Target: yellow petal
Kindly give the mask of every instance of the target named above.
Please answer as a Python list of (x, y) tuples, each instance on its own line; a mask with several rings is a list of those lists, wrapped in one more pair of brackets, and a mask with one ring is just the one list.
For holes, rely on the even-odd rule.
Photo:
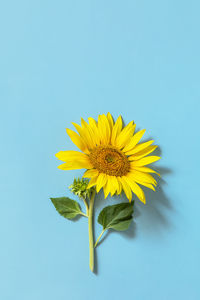
[(96, 121), (92, 118), (90, 116), (88, 119), (89, 123), (89, 125), (93, 133), (93, 138), (95, 142), (96, 145), (100, 145), (100, 137), (99, 132)]
[(139, 179), (138, 179), (134, 181), (136, 182), (135, 183), (142, 185), (153, 190), (154, 192), (155, 190), (155, 189), (153, 185), (149, 183), (143, 181)]
[(118, 177), (118, 180), (121, 182), (122, 186), (123, 189), (125, 193), (127, 198), (128, 198), (129, 202), (131, 202), (132, 198), (132, 194), (131, 189), (129, 185), (125, 179), (125, 176), (121, 176), (123, 177)]
[(107, 116), (107, 118), (109, 123), (111, 132), (112, 132), (113, 127), (114, 123), (112, 116), (108, 111)]
[(122, 188), (121, 182), (118, 179), (118, 177), (112, 176), (107, 175), (107, 183), (104, 187), (104, 195), (106, 199), (109, 193), (111, 193), (111, 196), (115, 194), (116, 192), (118, 195), (121, 194)]
[(67, 130), (66, 128), (67, 133), (71, 139), (74, 144), (82, 151), (88, 154), (89, 152), (84, 141), (83, 140), (77, 133), (72, 130), (67, 128)]
[(110, 143), (110, 127), (107, 117), (103, 114), (104, 115), (99, 115), (98, 120), (98, 127), (101, 143), (101, 144), (106, 145)]
[(84, 135), (86, 136), (88, 141), (91, 146), (90, 148), (93, 149), (96, 145), (94, 139), (94, 135), (92, 130), (88, 123), (82, 118), (81, 119), (81, 123), (83, 130)]
[(137, 166), (144, 166), (152, 163), (160, 159), (160, 157), (156, 156), (149, 156), (145, 157), (136, 161), (134, 161), (130, 163), (131, 167), (135, 168), (133, 167)]
[(135, 123), (133, 126), (133, 121), (132, 121), (126, 126), (125, 126), (118, 136), (116, 138), (115, 145), (120, 149), (122, 149), (130, 140), (133, 135), (136, 125)]
[(97, 180), (98, 176), (96, 177), (92, 177), (87, 187), (87, 189), (88, 189), (96, 185)]
[(77, 151), (61, 151), (56, 154), (56, 156), (57, 158), (67, 163), (60, 166), (58, 168), (65, 170), (80, 169), (84, 168), (89, 169), (93, 168), (92, 164), (91, 164), (87, 155)]
[(99, 171), (95, 169), (91, 169), (86, 171), (85, 172), (82, 177), (85, 178), (90, 178), (95, 177), (99, 175)]
[(89, 169), (93, 167), (87, 162), (79, 161), (71, 161), (66, 163), (65, 163), (58, 166), (59, 169), (64, 170), (68, 170), (83, 169)]
[(122, 127), (122, 118), (123, 117), (119, 116), (113, 127), (111, 139), (111, 144), (114, 145), (115, 145), (115, 141), (117, 136), (120, 134)]
[(120, 195), (122, 191), (122, 185), (119, 179), (119, 177), (117, 177), (118, 182), (118, 186), (117, 195)]
[(61, 151), (55, 154), (56, 157), (60, 160), (67, 162), (67, 161), (71, 161), (75, 159), (79, 160), (86, 159), (88, 160), (88, 156), (87, 155), (83, 153), (78, 151), (69, 150), (67, 151)]
[(107, 175), (103, 173), (100, 173), (98, 176), (96, 184), (96, 189), (97, 193), (99, 192), (102, 187), (104, 187), (104, 186), (107, 182)]
[(94, 142), (91, 141), (91, 138), (86, 128), (85, 127), (83, 128), (77, 124), (73, 122), (72, 123), (82, 138), (86, 145), (88, 149), (93, 149), (94, 147)]
[(108, 181), (107, 181), (106, 185), (103, 187), (104, 191), (104, 198), (106, 199), (108, 195), (110, 192), (110, 185)]
[(136, 154), (141, 151), (144, 150), (150, 146), (154, 141), (155, 140), (150, 140), (150, 141), (143, 143), (137, 144), (132, 150), (128, 151), (126, 151), (126, 155), (131, 155)]
[(144, 134), (146, 130), (144, 129), (140, 131), (135, 134), (134, 135), (131, 139), (129, 143), (127, 144), (123, 150), (123, 152), (127, 152), (133, 149), (140, 140)]
[(136, 182), (141, 183), (148, 183), (156, 186), (157, 184), (156, 180), (149, 174), (145, 173), (135, 170), (130, 172), (127, 175), (127, 177)]
[(114, 176), (107, 175), (107, 183), (104, 187), (104, 192), (105, 198), (107, 197), (110, 192), (111, 196), (115, 193), (116, 189), (116, 186), (114, 185), (115, 183), (113, 180), (113, 178)]
[(80, 135), (81, 137), (83, 135), (83, 131), (82, 127), (74, 122), (72, 122), (72, 123)]
[(145, 204), (146, 202), (145, 196), (143, 190), (132, 180), (128, 177), (126, 176), (124, 176), (124, 180), (125, 179), (127, 183), (130, 187), (133, 192), (139, 199), (139, 200)]
[(155, 191), (155, 187), (151, 184), (142, 182), (140, 183), (141, 182), (137, 182), (140, 184), (154, 191)]
[(154, 173), (158, 175), (159, 177), (160, 175), (160, 174), (152, 169), (147, 167), (136, 167), (136, 166), (132, 169), (135, 170), (136, 170), (147, 173)]
[(141, 151), (136, 153), (137, 154), (132, 155), (128, 157), (129, 161), (132, 161), (140, 159), (145, 156), (146, 156), (154, 151), (157, 147), (158, 146), (150, 146)]
[(116, 192), (117, 191), (119, 190), (119, 186), (117, 178), (114, 176), (109, 176), (109, 179), (108, 179), (110, 183), (111, 189), (110, 193), (111, 191), (111, 196), (113, 196)]

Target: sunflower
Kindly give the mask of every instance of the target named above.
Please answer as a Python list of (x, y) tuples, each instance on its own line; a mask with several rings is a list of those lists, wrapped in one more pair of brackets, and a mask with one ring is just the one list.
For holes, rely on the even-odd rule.
[(81, 151), (61, 151), (56, 154), (57, 158), (65, 163), (57, 167), (62, 170), (87, 169), (82, 177), (90, 179), (88, 188), (95, 186), (98, 193), (102, 187), (106, 198), (110, 192), (111, 196), (115, 194), (121, 194), (123, 191), (131, 203), (132, 197), (132, 192), (144, 203), (146, 204), (145, 195), (140, 185), (147, 187), (155, 191), (156, 181), (150, 173), (154, 173), (159, 174), (146, 166), (160, 159), (160, 157), (149, 155), (158, 147), (153, 144), (153, 140), (141, 143), (139, 143), (146, 130), (141, 130), (135, 133), (136, 126), (132, 120), (127, 126), (123, 126), (122, 116), (119, 116), (115, 123), (110, 113), (106, 114), (99, 115), (97, 123), (93, 118), (88, 118), (88, 123), (81, 118), (81, 126), (75, 123), (73, 124), (78, 133), (70, 129), (66, 129), (67, 133), (73, 142)]

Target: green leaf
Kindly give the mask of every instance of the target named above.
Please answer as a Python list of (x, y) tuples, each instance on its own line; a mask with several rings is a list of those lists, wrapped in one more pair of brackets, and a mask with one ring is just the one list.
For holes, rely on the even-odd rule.
[(68, 219), (72, 219), (76, 217), (77, 215), (82, 214), (83, 214), (78, 203), (78, 202), (75, 201), (67, 197), (62, 197), (58, 198), (50, 198), (55, 207), (59, 214)]
[(120, 231), (122, 231), (127, 230), (132, 220), (133, 208), (133, 202), (131, 203), (122, 203), (110, 206), (105, 207), (100, 213), (98, 217), (98, 222), (103, 226), (103, 230), (105, 230), (111, 228)]

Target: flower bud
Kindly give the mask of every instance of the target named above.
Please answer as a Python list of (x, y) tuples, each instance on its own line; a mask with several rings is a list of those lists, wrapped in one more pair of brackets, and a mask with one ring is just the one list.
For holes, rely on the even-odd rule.
[(72, 192), (73, 193), (78, 196), (78, 197), (83, 199), (86, 200), (86, 198), (90, 198), (91, 192), (92, 192), (94, 188), (93, 187), (88, 189), (87, 188), (89, 181), (89, 180), (81, 178), (76, 179), (76, 177), (73, 182), (74, 183), (69, 186), (69, 190), (70, 188)]

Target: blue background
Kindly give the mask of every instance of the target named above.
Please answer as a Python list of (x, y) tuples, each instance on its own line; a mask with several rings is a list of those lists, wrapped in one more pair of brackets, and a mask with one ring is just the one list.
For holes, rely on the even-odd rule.
[[(92, 0), (54, 1), (28, 0), (10, 1), (1, 1), (0, 18), (1, 45), (0, 49), (1, 149), (1, 176), (0, 181), (1, 189), (0, 230), (1, 240), (0, 257), (1, 261), (0, 280), (1, 284), (0, 295), (1, 300), (33, 300), (124, 299), (151, 300), (200, 299), (199, 274), (200, 265), (199, 218), (200, 203), (199, 194), (199, 150), (200, 76), (199, 1), (158, 1), (96, 1)], [(58, 162), (54, 154), (61, 150), (76, 149), (64, 131), (66, 127), (72, 128), (71, 121), (79, 123), (81, 117), (95, 117), (109, 111), (116, 117), (121, 113), (126, 123), (134, 119), (139, 129), (146, 128), (145, 139), (153, 138), (160, 147), (162, 158), (156, 165), (162, 174), (157, 193), (145, 190), (147, 198), (146, 206), (136, 201), (134, 221), (127, 233), (109, 233), (96, 251), (98, 262), (96, 275), (91, 273), (88, 266), (88, 236), (86, 219), (82, 218), (75, 222), (68, 221), (58, 215), (48, 197), (72, 196), (68, 188), (74, 176), (82, 175), (82, 171), (62, 171), (57, 169)], [(102, 201), (100, 193), (96, 200), (96, 218), (100, 209), (106, 204), (117, 203), (119, 199), (115, 198)], [(95, 237), (100, 233), (101, 228), (96, 224)]]

